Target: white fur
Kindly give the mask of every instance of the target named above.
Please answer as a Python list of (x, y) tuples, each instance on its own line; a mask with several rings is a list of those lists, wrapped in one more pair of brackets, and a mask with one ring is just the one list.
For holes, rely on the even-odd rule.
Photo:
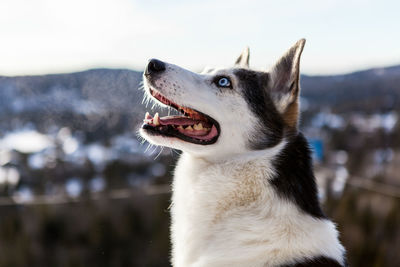
[(151, 86), (174, 102), (180, 105), (198, 110), (210, 116), (219, 122), (221, 129), (220, 136), (215, 144), (203, 146), (189, 143), (176, 138), (169, 138), (151, 135), (141, 129), (141, 134), (151, 143), (179, 149), (184, 151), (176, 167), (173, 185), (171, 238), (173, 247), (172, 256), (173, 267), (231, 266), (275, 266), (315, 256), (325, 256), (333, 258), (342, 264), (344, 250), (338, 240), (338, 235), (334, 225), (330, 220), (317, 219), (299, 209), (294, 203), (282, 199), (269, 183), (276, 173), (270, 161), (287, 145), (285, 141), (271, 149), (256, 151), (249, 149), (246, 142), (250, 139), (254, 138), (259, 122), (249, 109), (247, 103), (235, 89), (239, 84), (233, 79), (233, 90), (220, 90), (211, 82), (214, 75), (219, 74), (231, 75), (232, 70), (214, 70), (200, 75), (168, 63), (162, 76), (151, 84), (145, 79), (146, 91)]

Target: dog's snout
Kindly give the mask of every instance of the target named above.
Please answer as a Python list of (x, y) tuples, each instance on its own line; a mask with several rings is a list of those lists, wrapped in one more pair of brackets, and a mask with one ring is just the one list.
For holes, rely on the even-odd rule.
[(155, 59), (151, 59), (148, 64), (145, 71), (145, 74), (150, 74), (164, 71), (166, 69), (165, 67), (165, 63), (159, 60)]

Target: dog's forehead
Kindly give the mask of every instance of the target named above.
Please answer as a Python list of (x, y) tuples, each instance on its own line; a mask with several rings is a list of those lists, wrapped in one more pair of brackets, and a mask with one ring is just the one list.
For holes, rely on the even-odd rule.
[(245, 79), (249, 77), (261, 77), (266, 76), (269, 74), (267, 72), (254, 70), (247, 68), (232, 67), (230, 68), (215, 68), (207, 67), (202, 73), (210, 75), (230, 75), (235, 76), (239, 79), (243, 78)]
[(210, 68), (212, 67), (207, 67), (207, 68), (203, 70), (203, 73), (210, 75), (220, 75), (224, 74), (226, 75), (233, 74), (233, 72), (234, 68), (226, 68), (218, 67)]

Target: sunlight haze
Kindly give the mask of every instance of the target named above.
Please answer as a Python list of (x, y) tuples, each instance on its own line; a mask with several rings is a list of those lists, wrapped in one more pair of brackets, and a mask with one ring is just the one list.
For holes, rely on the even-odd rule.
[(216, 66), (230, 66), (246, 45), (250, 47), (251, 54), (250, 63), (253, 68), (267, 68), (294, 43), (301, 38), (307, 39), (302, 61), (302, 72), (309, 74), (329, 74), (344, 73), (374, 67), (381, 67), (400, 63), (400, 38), (398, 32), (400, 21), (398, 14), (400, 7), (399, 1), (361, 1), (357, 0), (323, 1), (312, 0), (296, 1), (246, 1), (242, 0), (226, 1), (179, 1), (87, 0), (83, 1), (73, 0), (1, 0), (0, 5), (0, 75), (19, 75), (67, 72), (104, 67), (142, 70), (149, 58), (158, 58), (197, 71), (207, 65)]

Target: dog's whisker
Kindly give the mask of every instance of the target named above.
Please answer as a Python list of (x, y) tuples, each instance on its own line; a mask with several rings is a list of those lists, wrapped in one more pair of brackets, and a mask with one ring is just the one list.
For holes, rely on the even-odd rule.
[(157, 159), (161, 154), (163, 152), (164, 146), (161, 146), (161, 148), (159, 152), (155, 158), (154, 159), (154, 160), (158, 160)]
[(148, 154), (147, 153), (149, 150), (151, 146), (151, 145), (152, 144), (148, 143), (147, 147), (144, 152), (144, 153)]
[(153, 146), (154, 148), (152, 152), (151, 151), (151, 155), (154, 155), (158, 148), (158, 146)]

